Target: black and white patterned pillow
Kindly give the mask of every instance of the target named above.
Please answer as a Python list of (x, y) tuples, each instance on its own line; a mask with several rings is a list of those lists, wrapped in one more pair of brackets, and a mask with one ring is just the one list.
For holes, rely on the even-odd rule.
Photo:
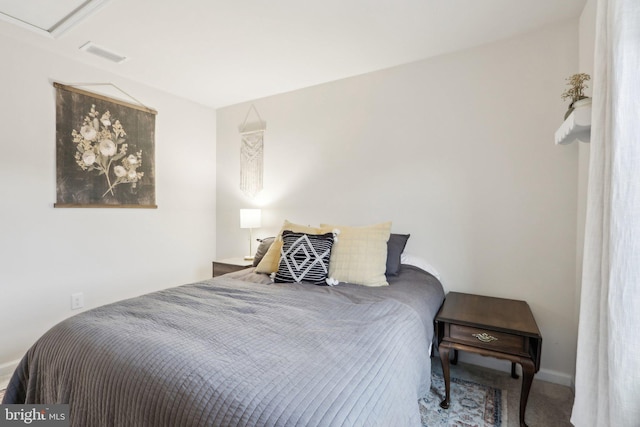
[(294, 232), (286, 230), (282, 234), (282, 240), (283, 242), (278, 270), (273, 277), (275, 283), (293, 283), (306, 282), (318, 285), (325, 285), (334, 281), (327, 281), (331, 251), (334, 241), (334, 233), (329, 233), (318, 235)]

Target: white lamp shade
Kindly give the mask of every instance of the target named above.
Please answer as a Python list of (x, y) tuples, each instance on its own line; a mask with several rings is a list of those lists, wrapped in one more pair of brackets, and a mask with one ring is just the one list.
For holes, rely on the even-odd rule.
[(240, 209), (240, 228), (261, 228), (261, 209)]

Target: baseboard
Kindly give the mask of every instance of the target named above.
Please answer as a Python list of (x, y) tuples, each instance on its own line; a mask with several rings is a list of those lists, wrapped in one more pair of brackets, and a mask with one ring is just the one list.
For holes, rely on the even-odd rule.
[(541, 368), (539, 372), (535, 374), (535, 379), (539, 379), (545, 381), (569, 387), (575, 392), (575, 385), (573, 377), (567, 374), (560, 372), (552, 370), (546, 369)]
[[(481, 356), (473, 353), (459, 352), (458, 360), (464, 363), (467, 363), (483, 367), (510, 373), (511, 371), (511, 362), (504, 360), (488, 357)], [(534, 379), (540, 380), (565, 386), (575, 389), (573, 377), (564, 373), (552, 370), (541, 368), (539, 372), (535, 374)], [(518, 374), (521, 375), (521, 369), (519, 365), (516, 365)]]
[(20, 361), (21, 360), (17, 360), (6, 363), (0, 365), (0, 390), (6, 388), (10, 380), (10, 379), (14, 372)]

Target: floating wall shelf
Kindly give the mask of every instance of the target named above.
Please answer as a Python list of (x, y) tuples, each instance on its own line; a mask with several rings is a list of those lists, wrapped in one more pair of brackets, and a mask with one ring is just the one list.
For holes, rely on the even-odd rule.
[(555, 144), (569, 144), (577, 140), (584, 142), (590, 142), (591, 120), (591, 98), (587, 98), (574, 103), (574, 110), (567, 118), (555, 133)]

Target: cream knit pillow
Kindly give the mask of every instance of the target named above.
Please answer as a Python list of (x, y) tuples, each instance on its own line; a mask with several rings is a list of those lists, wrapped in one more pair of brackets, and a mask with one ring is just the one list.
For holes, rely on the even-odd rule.
[(355, 227), (321, 224), (321, 229), (328, 230), (339, 229), (339, 234), (332, 250), (329, 267), (329, 276), (340, 281), (368, 286), (384, 286), (388, 285), (385, 274), (387, 254), (387, 243), (389, 239), (391, 230), (391, 221), (379, 224), (362, 227)]

